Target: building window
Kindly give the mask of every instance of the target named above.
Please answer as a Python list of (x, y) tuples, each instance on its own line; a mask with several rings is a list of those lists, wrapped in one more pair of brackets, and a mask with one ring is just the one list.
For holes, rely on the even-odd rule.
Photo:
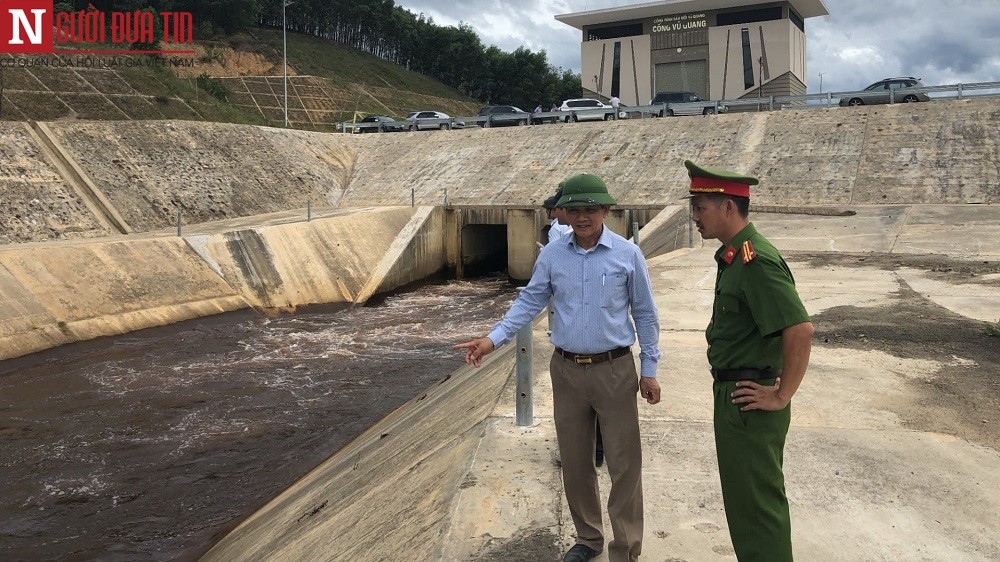
[(795, 25), (802, 31), (804, 32), (804, 21), (793, 9), (789, 8), (789, 18), (792, 22)]
[(643, 27), (640, 22), (635, 24), (630, 24), (596, 28), (588, 28), (586, 31), (586, 41), (594, 41), (626, 37), (643, 35)]
[(755, 87), (755, 80), (753, 72), (753, 60), (750, 47), (750, 36), (748, 28), (741, 29), (742, 39), (743, 62), (744, 78), (744, 85), (745, 89), (749, 89)]
[(716, 25), (719, 26), (743, 24), (763, 21), (782, 20), (782, 7), (775, 7), (724, 13), (720, 13), (716, 15)]
[(621, 56), (621, 41), (615, 41), (614, 45), (613, 64), (612, 73), (611, 96), (620, 96), (620, 78)]

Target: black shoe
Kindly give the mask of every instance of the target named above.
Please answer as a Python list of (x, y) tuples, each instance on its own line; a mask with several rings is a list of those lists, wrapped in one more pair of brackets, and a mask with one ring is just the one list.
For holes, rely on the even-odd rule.
[(585, 562), (595, 557), (600, 553), (600, 552), (582, 544), (575, 544), (566, 554), (563, 559), (563, 562)]

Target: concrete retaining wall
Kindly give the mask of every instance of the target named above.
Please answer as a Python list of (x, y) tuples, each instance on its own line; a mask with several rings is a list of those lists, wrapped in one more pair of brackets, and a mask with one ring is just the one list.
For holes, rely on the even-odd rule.
[(0, 359), (5, 359), (66, 343), (126, 332), (247, 307), (247, 302), (207, 266), (180, 238), (97, 241), (87, 243), (16, 246), (0, 252), (0, 316), (4, 320), (0, 340)]
[(460, 489), (484, 433), (483, 420), (491, 415), (513, 370), (515, 346), (509, 346), (486, 358), (481, 368), (461, 367), (447, 379), (393, 412), (237, 527), (203, 556), (202, 561), (401, 560), (430, 560), (439, 559), (455, 495)]
[[(424, 208), (418, 227), (407, 229), (416, 210), (408, 207), (359, 210), (321, 219), (230, 230), (178, 238), (172, 236), (130, 237), (70, 243), (21, 244), (0, 249), (0, 361), (70, 342), (117, 334), (252, 306), (259, 308), (288, 308), (317, 303), (355, 303), (364, 291), (366, 300), (376, 290), (390, 290), (440, 269), (445, 264), (440, 214)], [(211, 230), (211, 225), (200, 225), (199, 230)]]
[[(800, 205), (953, 203), (1000, 203), (1000, 98), (970, 100), (658, 119), (373, 135), (327, 134), (252, 126), (171, 121), (131, 122), (57, 122), (46, 124), (58, 152), (78, 166), (110, 204), (109, 215), (116, 214), (137, 232), (170, 227), (180, 209), (187, 224), (304, 208), (309, 200), (316, 206), (410, 205), (412, 188), (418, 205), (442, 205), (445, 201), (457, 205), (537, 205), (554, 191), (559, 181), (576, 172), (594, 172), (606, 178), (616, 199), (625, 206), (674, 205), (688, 186), (683, 159), (740, 170), (763, 178), (754, 198), (761, 204)], [(111, 232), (88, 208), (70, 174), (61, 172), (22, 124), (0, 124), (4, 162), (0, 164), (0, 195), (14, 204), (0, 210), (0, 243), (103, 235)]]
[(704, 117), (690, 117), (465, 130), (443, 134), (381, 135), (378, 143), (358, 144), (357, 175), (340, 204), (407, 204), (413, 188), (418, 203), (439, 205), (447, 188), (449, 202), (461, 205), (538, 204), (555, 190), (559, 181), (574, 173), (591, 172), (605, 177), (615, 198), (624, 205), (672, 205), (686, 192), (688, 181), (682, 162), (688, 158), (704, 164), (733, 168), (762, 177), (754, 198), (760, 203), (790, 205), (893, 203), (1000, 203), (1000, 98), (927, 103), (732, 114)]

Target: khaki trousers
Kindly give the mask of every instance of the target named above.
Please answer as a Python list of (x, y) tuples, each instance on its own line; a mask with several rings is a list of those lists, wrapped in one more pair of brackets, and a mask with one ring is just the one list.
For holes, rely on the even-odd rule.
[(605, 459), (612, 482), (608, 504), (608, 511), (614, 538), (607, 547), (610, 562), (632, 562), (637, 560), (641, 551), (643, 520), (641, 473), (642, 456), (638, 422), (638, 379), (633, 357), (629, 354), (611, 361), (581, 366), (554, 353), (549, 366), (553, 388), (554, 418), (560, 452), (565, 493), (577, 534), (577, 542), (600, 551), (605, 545), (595, 455), (595, 423), (599, 420), (604, 443)]

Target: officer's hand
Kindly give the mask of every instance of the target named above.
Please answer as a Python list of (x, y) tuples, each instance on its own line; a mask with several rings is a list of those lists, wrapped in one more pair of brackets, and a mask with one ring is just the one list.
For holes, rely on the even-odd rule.
[(486, 337), (481, 337), (465, 343), (455, 345), (454, 348), (459, 349), (465, 349), (465, 363), (480, 367), (482, 357), (494, 351), (494, 346), (492, 341)]
[(780, 378), (778, 378), (773, 386), (763, 386), (753, 381), (737, 381), (737, 388), (732, 394), (734, 404), (745, 404), (739, 409), (743, 411), (756, 410), (775, 411), (784, 409), (789, 402), (779, 397), (778, 392), (780, 385)]
[(660, 388), (657, 379), (652, 377), (640, 377), (640, 394), (650, 404), (657, 404), (660, 400)]

